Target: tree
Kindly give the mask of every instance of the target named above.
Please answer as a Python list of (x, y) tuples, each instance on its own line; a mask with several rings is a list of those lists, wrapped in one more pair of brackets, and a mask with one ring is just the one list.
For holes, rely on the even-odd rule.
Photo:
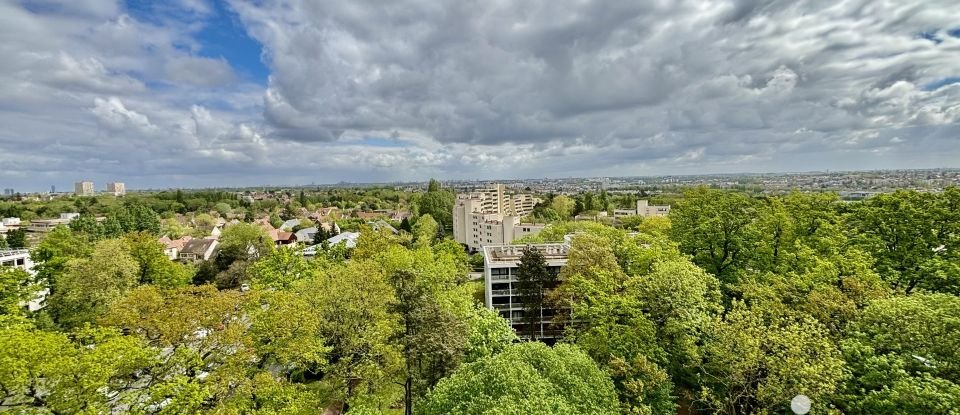
[(26, 230), (22, 228), (20, 228), (9, 231), (6, 236), (6, 242), (9, 248), (27, 248), (26, 234)]
[(943, 291), (960, 295), (960, 271), (944, 267), (950, 260), (944, 261), (945, 256), (957, 256), (960, 249), (960, 234), (957, 230), (955, 208), (948, 192), (945, 196), (901, 190), (891, 194), (881, 194), (866, 200), (853, 209), (848, 218), (852, 239), (876, 259), (875, 270), (894, 287), (908, 293), (919, 287), (933, 291)]
[(440, 189), (438, 182), (435, 186), (431, 185), (426, 193), (421, 194), (415, 203), (417, 215), (429, 215), (441, 225), (444, 230), (452, 229), (452, 218), (455, 196), (452, 192)]
[(29, 291), (30, 275), (21, 269), (0, 267), (0, 318), (5, 315), (17, 315), (21, 314), (21, 301), (24, 301), (30, 293)]
[(458, 334), (466, 330), (465, 324), (440, 305), (436, 290), (429, 286), (429, 279), (425, 279), (410, 271), (402, 270), (391, 274), (389, 279), (394, 288), (397, 300), (389, 309), (398, 315), (401, 328), (397, 335), (397, 339), (402, 348), (405, 363), (404, 376), (404, 401), (405, 415), (412, 415), (415, 396), (419, 397), (456, 367), (466, 347), (466, 338)]
[(542, 328), (542, 323), (544, 319), (543, 312), (549, 291), (557, 285), (557, 275), (549, 271), (544, 255), (537, 249), (527, 246), (523, 251), (516, 273), (516, 285), (524, 310), (524, 318), (530, 339), (535, 339)]
[(220, 242), (220, 252), (219, 256), (223, 264), (227, 266), (237, 260), (254, 260), (270, 252), (274, 248), (272, 239), (263, 228), (255, 224), (238, 223), (225, 228), (221, 235)]
[(300, 190), (298, 199), (301, 207), (306, 207), (308, 203), (308, 201), (303, 190)]
[(247, 268), (247, 272), (256, 286), (278, 289), (286, 289), (296, 282), (310, 276), (315, 271), (299, 251), (292, 249), (274, 249)]
[(825, 413), (845, 377), (843, 360), (837, 347), (829, 338), (824, 327), (813, 319), (768, 321), (764, 319), (764, 310), (751, 309), (736, 301), (724, 319), (717, 319), (704, 336), (704, 363), (700, 368), (701, 390), (695, 403), (704, 409), (718, 414), (786, 413), (792, 398), (799, 393), (811, 398), (814, 412)]
[(745, 262), (757, 239), (750, 226), (755, 216), (754, 202), (742, 194), (708, 189), (703, 187), (685, 191), (683, 199), (674, 206), (670, 213), (671, 223), (671, 237), (678, 242), (682, 251), (692, 256), (695, 263), (715, 275), (724, 282), (734, 282), (736, 272)]
[(412, 233), (412, 227), (408, 218), (404, 216), (400, 223), (399, 228), (400, 230)]
[(128, 233), (124, 240), (127, 244), (130, 254), (139, 266), (139, 284), (146, 284), (153, 283), (164, 286), (171, 287), (189, 284), (193, 275), (184, 265), (171, 261), (164, 252), (164, 246), (156, 240), (153, 235), (144, 232)]
[(439, 227), (437, 222), (428, 213), (419, 218), (413, 228), (414, 241), (417, 246), (430, 246), (438, 236), (439, 232)]
[(573, 345), (558, 345), (552, 348), (537, 342), (510, 345), (504, 352), (460, 367), (449, 377), (444, 379), (428, 395), (420, 407), (420, 414), (427, 415), (456, 414), (476, 415), (489, 413), (542, 415), (555, 414), (584, 414), (601, 415), (618, 413), (618, 405), (611, 381), (588, 356)]
[(575, 206), (574, 200), (565, 195), (556, 195), (550, 203), (550, 208), (556, 212), (562, 220), (566, 220), (572, 217)]
[(432, 177), (429, 181), (428, 185), (427, 192), (439, 192), (441, 188), (440, 182), (434, 179)]
[(25, 322), (4, 320), (0, 324), (0, 393), (0, 409), (14, 413), (109, 413), (123, 410), (127, 402), (136, 401), (142, 393), (137, 385), (140, 372), (154, 363), (155, 355), (153, 351), (142, 346), (137, 338), (122, 335), (117, 330), (98, 328), (84, 328), (68, 336), (62, 333), (39, 330)]
[(55, 288), (49, 299), (49, 308), (56, 321), (65, 328), (75, 328), (94, 321), (107, 310), (110, 304), (135, 287), (139, 280), (139, 266), (129, 251), (129, 247), (122, 240), (104, 240), (96, 244), (89, 258), (72, 259), (67, 262), (65, 272), (56, 276), (52, 284)]

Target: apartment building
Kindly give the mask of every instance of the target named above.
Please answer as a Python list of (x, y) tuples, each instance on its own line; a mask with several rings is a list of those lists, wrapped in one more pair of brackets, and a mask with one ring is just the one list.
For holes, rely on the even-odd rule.
[(115, 196), (124, 196), (126, 192), (125, 191), (125, 184), (121, 182), (113, 182), (107, 184), (107, 192), (112, 194)]
[(75, 183), (75, 194), (78, 196), (91, 196), (95, 194), (94, 183), (91, 181), (82, 181)]
[(621, 217), (634, 216), (649, 217), (668, 216), (670, 209), (670, 205), (649, 205), (648, 200), (638, 200), (637, 202), (636, 209), (614, 209), (614, 217)]
[(544, 228), (546, 224), (528, 223), (522, 222), (521, 218), (531, 213), (534, 207), (541, 200), (531, 195), (525, 194), (508, 195), (502, 183), (489, 188), (479, 189), (463, 194), (458, 194), (453, 211), (453, 229), (454, 239), (472, 251), (480, 251), (484, 245), (507, 244), (526, 235), (538, 233)]
[[(516, 287), (516, 274), (523, 251), (528, 246), (541, 252), (545, 257), (549, 271), (558, 274), (568, 259), (569, 243), (552, 243), (550, 244), (516, 245), (488, 245), (483, 248), (484, 256), (485, 301), (487, 307), (497, 312), (509, 322), (520, 337), (529, 337), (530, 330), (524, 317), (525, 310)], [(549, 342), (560, 337), (564, 328), (553, 318), (562, 311), (544, 308), (539, 310), (540, 318), (536, 328), (537, 338)]]

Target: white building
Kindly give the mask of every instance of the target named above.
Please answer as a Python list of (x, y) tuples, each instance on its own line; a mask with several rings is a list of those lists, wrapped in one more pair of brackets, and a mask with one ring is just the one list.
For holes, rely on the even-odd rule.
[[(488, 245), (483, 248), (484, 255), (485, 302), (487, 307), (498, 312), (501, 316), (507, 319), (519, 336), (524, 337), (529, 335), (529, 329), (524, 318), (524, 308), (516, 288), (516, 274), (523, 251), (527, 246), (540, 251), (544, 256), (550, 272), (559, 274), (561, 267), (567, 264), (569, 247), (568, 243), (553, 243), (549, 244), (517, 245)], [(536, 328), (539, 339), (555, 339), (561, 336), (563, 328), (554, 324), (553, 316), (557, 314), (555, 309), (540, 309), (540, 322)]]
[(525, 194), (507, 195), (502, 183), (490, 188), (480, 189), (464, 194), (458, 194), (453, 211), (453, 234), (456, 241), (466, 246), (472, 251), (479, 251), (484, 245), (508, 244), (524, 236), (539, 233), (546, 224), (522, 223), (521, 218), (531, 213), (534, 207), (541, 200), (533, 196)]
[(33, 232), (49, 232), (58, 226), (67, 225), (79, 216), (79, 213), (72, 212), (70, 213), (61, 213), (58, 219), (31, 220), (26, 230)]
[(125, 183), (120, 182), (107, 183), (107, 192), (112, 194), (115, 196), (124, 196), (126, 192), (125, 191)]
[(670, 205), (649, 205), (648, 200), (638, 200), (636, 209), (614, 209), (614, 217), (640, 216), (643, 217), (661, 217), (668, 216), (670, 209)]
[(75, 183), (75, 194), (78, 196), (91, 196), (95, 194), (94, 183), (91, 181), (82, 181)]

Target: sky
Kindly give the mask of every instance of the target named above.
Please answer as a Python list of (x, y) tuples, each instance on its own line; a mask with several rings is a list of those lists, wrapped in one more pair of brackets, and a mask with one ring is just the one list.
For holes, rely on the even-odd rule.
[(953, 0), (655, 0), (647, 1), (545, 0), (508, 1), (364, 0), (0, 0), (0, 187), (28, 191), (71, 188), (74, 181), (93, 179), (100, 190), (110, 181), (124, 181), (129, 189), (423, 180), (614, 176), (903, 168), (960, 167), (960, 2)]

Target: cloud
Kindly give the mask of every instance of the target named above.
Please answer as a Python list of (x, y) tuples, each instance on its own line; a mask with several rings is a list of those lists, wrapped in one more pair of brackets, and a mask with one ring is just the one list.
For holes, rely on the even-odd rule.
[[(945, 0), (878, 2), (868, 0), (816, 1), (681, 0), (669, 2), (608, 2), (597, 0), (537, 0), (521, 2), (350, 1), (266, 0), (255, 2), (228, 0), (226, 9), (206, 0), (181, 0), (137, 7), (115, 2), (0, 2), (0, 70), (1, 180), (72, 183), (76, 174), (131, 177), (126, 181), (147, 186), (206, 185), (412, 179), (646, 174), (942, 166), (960, 160), (960, 95), (957, 27), (960, 4)], [(266, 85), (244, 82), (237, 62), (201, 55), (210, 40), (198, 33), (234, 18), (263, 46), (263, 59), (270, 72)]]

